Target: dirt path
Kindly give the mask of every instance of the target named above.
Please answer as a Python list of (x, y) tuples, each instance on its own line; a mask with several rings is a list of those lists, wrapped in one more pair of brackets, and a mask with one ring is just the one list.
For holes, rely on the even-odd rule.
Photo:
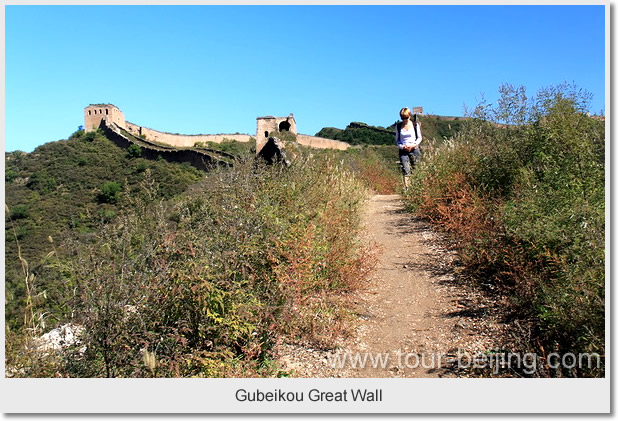
[(282, 351), (282, 365), (296, 377), (449, 377), (473, 375), (471, 358), (498, 347), (504, 338), (505, 327), (492, 316), (493, 310), (501, 304), (495, 300), (490, 301), (458, 280), (454, 269), (455, 253), (447, 249), (443, 240), (428, 224), (406, 212), (400, 195), (374, 195), (368, 203), (364, 217), (367, 240), (377, 243), (381, 250), (379, 260), (366, 288), (351, 296), (352, 308), (359, 319), (348, 340), (342, 340), (337, 349), (325, 351), (290, 344)]

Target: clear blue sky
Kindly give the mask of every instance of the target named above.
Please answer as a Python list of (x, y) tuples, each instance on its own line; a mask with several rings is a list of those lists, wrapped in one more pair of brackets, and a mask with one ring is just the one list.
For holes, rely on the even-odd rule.
[(530, 97), (541, 88), (568, 81), (594, 94), (591, 110), (595, 114), (605, 109), (605, 10), (603, 6), (416, 6), (35, 6), (5, 6), (5, 151), (31, 151), (40, 144), (66, 138), (83, 124), (83, 108), (92, 103), (111, 103), (119, 107), (130, 122), (163, 131), (188, 134), (237, 132), (255, 134), (257, 116), (284, 116), (294, 112), (299, 133), (314, 134), (325, 126), (343, 128), (353, 120), (383, 126), (394, 123), (402, 106), (423, 106), (426, 114), (464, 115), (464, 104), (473, 108), (484, 93), (489, 102), (496, 100), (501, 83), (525, 86)]

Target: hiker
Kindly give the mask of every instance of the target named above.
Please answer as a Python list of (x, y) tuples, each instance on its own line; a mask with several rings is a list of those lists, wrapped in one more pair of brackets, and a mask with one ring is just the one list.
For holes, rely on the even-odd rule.
[(402, 167), (402, 175), (404, 186), (404, 191), (408, 190), (411, 171), (419, 161), (421, 156), (419, 145), (422, 139), (420, 122), (417, 122), (416, 113), (412, 119), (412, 112), (408, 107), (404, 107), (400, 111), (401, 122), (396, 122), (396, 133), (395, 140), (399, 150), (399, 157)]

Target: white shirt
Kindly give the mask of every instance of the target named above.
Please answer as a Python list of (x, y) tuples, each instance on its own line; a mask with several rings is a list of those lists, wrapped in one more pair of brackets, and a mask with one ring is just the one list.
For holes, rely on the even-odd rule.
[(395, 139), (399, 149), (403, 149), (405, 147), (415, 147), (419, 145), (422, 141), (422, 137), (420, 125), (420, 122), (416, 122), (416, 136), (413, 125), (409, 130), (402, 128), (399, 134), (396, 129), (396, 135)]

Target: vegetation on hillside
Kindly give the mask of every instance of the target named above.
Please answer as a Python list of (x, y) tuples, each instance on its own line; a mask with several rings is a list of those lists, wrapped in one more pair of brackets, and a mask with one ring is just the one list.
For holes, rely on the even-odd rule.
[[(462, 262), (469, 273), (488, 290), (504, 291), (511, 297), (510, 310), (525, 325), (522, 349), (531, 349), (546, 359), (550, 353), (590, 353), (605, 354), (605, 136), (603, 120), (588, 115), (589, 95), (573, 86), (564, 84), (541, 90), (534, 99), (527, 99), (524, 88), (504, 84), (500, 89), (501, 97), (496, 105), (480, 103), (461, 132), (430, 154), (426, 154), (419, 170), (414, 173), (414, 194), (408, 196), (412, 209), (451, 232), (457, 241)], [(605, 371), (585, 367), (557, 370), (544, 366), (544, 374), (555, 376), (602, 376)]]
[[(374, 262), (371, 246), (360, 241), (359, 211), (368, 191), (391, 195), (400, 189), (400, 173), (393, 129), (353, 123), (344, 130), (324, 128), (318, 135), (357, 144), (347, 151), (311, 150), (295, 145), (293, 166), (266, 166), (255, 160), (255, 145), (230, 142), (202, 146), (235, 154), (234, 166), (205, 173), (183, 164), (144, 159), (139, 147), (119, 148), (100, 132), (76, 132), (69, 139), (40, 146), (32, 153), (6, 153), (5, 287), (6, 361), (8, 375), (28, 377), (179, 377), (284, 376), (272, 359), (281, 341), (297, 341), (328, 350), (346, 326), (345, 294), (360, 285)], [(447, 120), (423, 115), (423, 162), (413, 175), (413, 190), (407, 199), (411, 209), (452, 233), (464, 271), (488, 292), (499, 291), (510, 296), (508, 310), (522, 325), (522, 349), (546, 357), (551, 353), (605, 353), (605, 236), (605, 123), (587, 115), (588, 94), (568, 85), (548, 88), (529, 101), (524, 89), (504, 85), (498, 105), (480, 104), (469, 119)], [(53, 327), (69, 324), (82, 327), (80, 342), (58, 351), (40, 350), (36, 338)], [(585, 368), (551, 370), (544, 366), (540, 374), (556, 376), (600, 376), (605, 371)]]
[(256, 141), (254, 137), (251, 137), (249, 142), (241, 142), (236, 140), (228, 139), (223, 139), (223, 141), (219, 143), (215, 142), (197, 142), (194, 147), (197, 149), (204, 148), (210, 150), (220, 151), (231, 154), (235, 156), (240, 156), (248, 154), (252, 152), (255, 153)]
[(382, 194), (395, 194), (401, 190), (401, 172), (398, 155), (398, 148), (394, 145), (364, 145), (343, 151), (328, 151), (323, 153), (334, 157), (339, 160), (357, 176), (373, 193)]
[[(325, 154), (298, 156), (293, 167), (264, 166), (245, 156), (234, 168), (222, 168), (200, 177), (188, 190), (169, 195), (165, 178), (146, 168), (136, 184), (122, 183), (123, 189), (109, 188), (116, 200), (102, 202), (94, 190), (88, 201), (100, 206), (114, 206), (115, 215), (90, 228), (86, 237), (76, 229), (42, 243), (47, 252), (32, 279), (29, 265), (16, 272), (14, 286), (23, 288), (7, 298), (7, 308), (15, 308), (7, 317), (7, 366), (13, 376), (145, 377), (156, 376), (282, 376), (270, 358), (282, 338), (328, 348), (343, 328), (347, 309), (342, 303), (346, 293), (361, 282), (373, 262), (371, 249), (359, 240), (359, 209), (368, 191), (348, 165)], [(49, 328), (69, 323), (84, 328), (79, 343), (60, 352), (37, 351), (35, 338)], [(28, 212), (19, 211), (7, 220), (7, 228), (18, 230)], [(15, 238), (7, 235), (7, 249), (16, 250)], [(114, 148), (97, 135), (95, 141)], [(52, 196), (49, 203), (57, 202), (58, 197)], [(26, 171), (14, 165), (14, 171)]]
[[(127, 200), (137, 191), (148, 171), (160, 186), (157, 194), (162, 198), (174, 197), (204, 176), (204, 172), (185, 164), (175, 164), (160, 160), (147, 160), (139, 157), (136, 148), (122, 149), (109, 140), (100, 132), (88, 132), (78, 131), (66, 140), (44, 144), (28, 154), (18, 151), (6, 154), (5, 185), (7, 216), (5, 227), (5, 267), (6, 321), (12, 327), (23, 325), (23, 308), (26, 304), (26, 295), (22, 267), (15, 242), (19, 242), (20, 256), (28, 265), (30, 274), (36, 276), (42, 269), (44, 258), (50, 251), (50, 239), (55, 242), (67, 231), (76, 232), (86, 240), (95, 236), (100, 225), (112, 221), (120, 211), (128, 205)], [(54, 295), (54, 288), (47, 288), (45, 278), (38, 279), (40, 290)], [(50, 320), (51, 325), (58, 320)]]

